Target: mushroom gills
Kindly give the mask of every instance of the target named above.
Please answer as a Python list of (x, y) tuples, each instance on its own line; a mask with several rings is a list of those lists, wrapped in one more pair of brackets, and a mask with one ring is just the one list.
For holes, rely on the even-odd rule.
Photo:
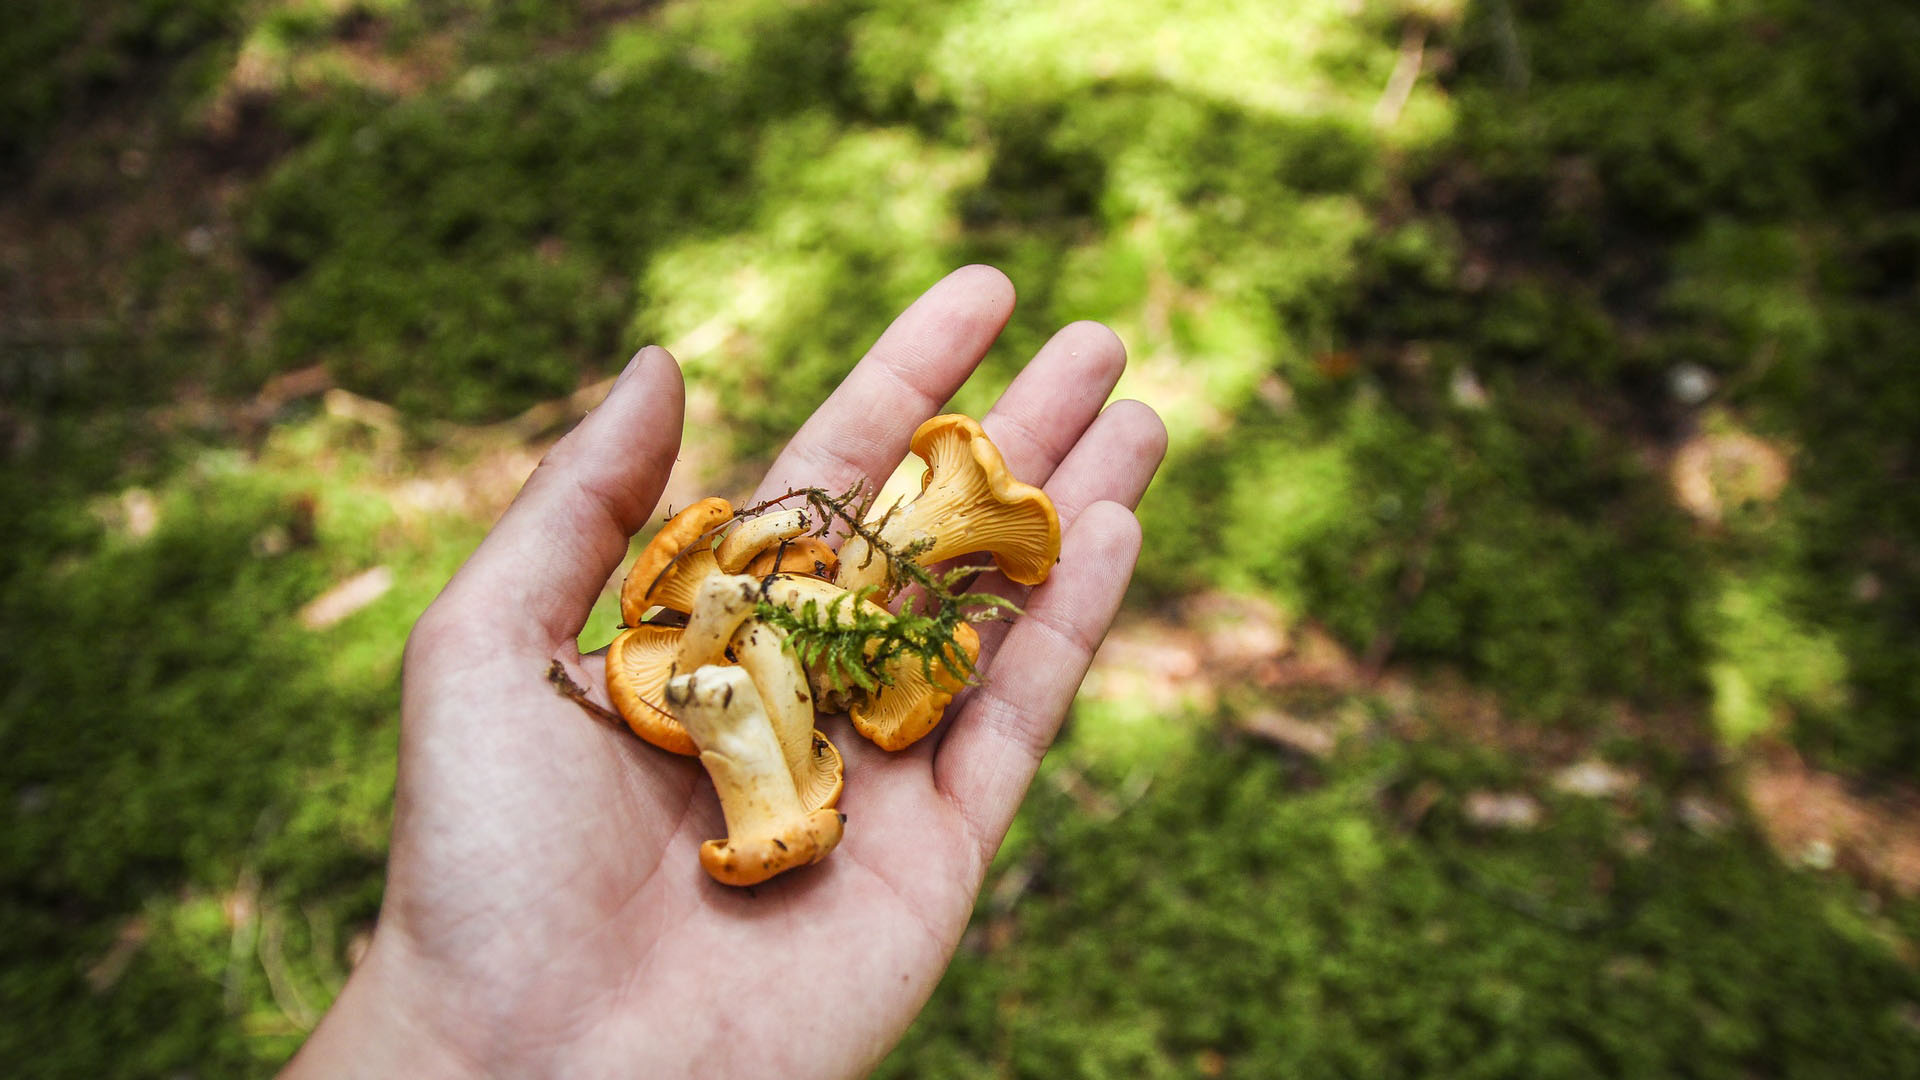
[(682, 632), (678, 627), (642, 624), (622, 632), (609, 644), (606, 657), (606, 678), (609, 697), (632, 731), (649, 744), (679, 755), (692, 756), (698, 753), (690, 736), (665, 705), (664, 688), (672, 674)]

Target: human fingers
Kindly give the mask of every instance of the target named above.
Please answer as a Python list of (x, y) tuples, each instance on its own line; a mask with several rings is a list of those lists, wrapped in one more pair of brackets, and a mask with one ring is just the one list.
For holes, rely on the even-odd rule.
[(1106, 407), (1052, 473), (1044, 486), (1065, 526), (1095, 502), (1115, 501), (1131, 509), (1137, 506), (1165, 455), (1169, 439), (1164, 423), (1152, 408), (1134, 399), (1121, 399)]
[(627, 551), (630, 536), (642, 526), (654, 506), (677, 455), (682, 428), (684, 391), (679, 367), (667, 350), (651, 345), (634, 356), (605, 399), (547, 453), (511, 505), (422, 619), (467, 625), (500, 625), (511, 633), (526, 633), (544, 651), (576, 637), (604, 583)]
[(1043, 486), (1097, 416), (1126, 366), (1125, 346), (1113, 331), (1099, 322), (1081, 321), (1066, 326), (1049, 339), (1014, 379), (981, 421), (984, 429), (1001, 454), (1011, 474), (1035, 486)]
[(1086, 508), (1065, 535), (1060, 562), (1047, 582), (1033, 590), (1025, 614), (1009, 630), (1002, 649), (1019, 658), (1019, 663), (996, 665), (986, 683), (975, 688), (933, 760), (935, 787), (956, 806), (970, 827), (983, 867), (995, 851), (1119, 607), (1140, 549), (1140, 528), (1130, 509), (1115, 502), (1098, 502)]
[(759, 502), (798, 487), (818, 487), (837, 492), (860, 480), (883, 481), (904, 454), (913, 431), (928, 417), (934, 416), (971, 373), (1004, 326), (1014, 307), (1013, 286), (999, 270), (985, 266), (966, 266), (951, 273), (929, 289), (894, 320), (836, 390), (823, 403), (776, 458), (752, 501)]

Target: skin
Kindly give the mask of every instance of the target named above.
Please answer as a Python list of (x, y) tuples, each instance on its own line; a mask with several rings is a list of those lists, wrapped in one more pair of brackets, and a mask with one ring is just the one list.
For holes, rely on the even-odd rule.
[[(654, 508), (679, 446), (684, 390), (675, 360), (656, 346), (637, 354), (603, 403), (547, 455), (507, 513), (417, 624), (405, 649), (399, 774), (387, 890), (372, 949), (284, 1076), (858, 1076), (892, 1048), (925, 1003), (956, 948), (984, 875), (1122, 597), (1140, 546), (1132, 511), (1165, 450), (1165, 430), (1149, 407), (1126, 400), (1102, 407), (1126, 361), (1118, 337), (1097, 323), (1074, 323), (1047, 342), (983, 421), (1016, 474), (1045, 488), (1059, 509), (1064, 535), (1061, 559), (1047, 583), (1032, 590), (984, 579), (1028, 611), (1014, 625), (983, 624), (982, 685), (961, 695), (934, 734), (897, 755), (876, 750), (834, 717), (823, 728), (847, 756), (846, 839), (827, 860), (749, 890), (719, 886), (698, 865), (699, 843), (726, 835), (717, 800), (700, 767), (591, 720), (545, 682), (551, 657), (604, 702), (601, 660), (573, 646), (594, 600)], [(861, 477), (884, 477), (905, 454), (912, 431), (962, 384), (1007, 321), (1015, 295), (998, 270), (968, 266), (942, 279), (900, 316), (776, 459), (754, 500), (803, 484), (838, 490)]]

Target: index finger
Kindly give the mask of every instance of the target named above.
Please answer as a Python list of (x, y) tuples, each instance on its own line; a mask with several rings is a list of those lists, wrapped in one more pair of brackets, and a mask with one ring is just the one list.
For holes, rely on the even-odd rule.
[(775, 460), (751, 501), (756, 503), (798, 487), (814, 486), (838, 493), (862, 478), (880, 484), (904, 456), (915, 428), (939, 411), (976, 367), (1010, 317), (1015, 301), (1013, 286), (999, 270), (975, 264), (956, 270), (931, 287), (891, 324), (843, 382), (813, 414)]

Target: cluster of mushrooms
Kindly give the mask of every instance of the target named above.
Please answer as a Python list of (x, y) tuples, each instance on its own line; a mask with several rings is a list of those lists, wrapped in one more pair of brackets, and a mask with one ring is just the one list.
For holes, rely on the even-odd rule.
[(836, 553), (824, 538), (835, 526), (816, 497), (809, 508), (776, 509), (779, 499), (748, 515), (718, 497), (704, 499), (672, 516), (638, 557), (621, 589), (622, 632), (608, 647), (606, 673), (609, 695), (622, 720), (643, 740), (672, 753), (700, 757), (717, 790), (729, 835), (702, 844), (701, 865), (718, 882), (746, 887), (823, 858), (841, 841), (846, 817), (836, 810), (846, 771), (840, 751), (815, 727), (817, 713), (846, 711), (854, 730), (887, 751), (902, 750), (932, 731), (978, 657), (979, 637), (965, 617), (949, 620), (951, 633), (926, 653), (893, 651), (850, 680), (823, 663), (806, 664), (788, 632), (812, 627), (883, 626), (941, 601), (924, 593), (925, 575), (903, 601), (902, 561), (924, 568), (965, 555), (989, 554), (1004, 577), (1027, 586), (1043, 581), (1059, 555), (1058, 515), (1044, 492), (1011, 476), (999, 453), (974, 419), (954, 413), (930, 419), (916, 431), (910, 448), (928, 464), (918, 496), (860, 524)]

